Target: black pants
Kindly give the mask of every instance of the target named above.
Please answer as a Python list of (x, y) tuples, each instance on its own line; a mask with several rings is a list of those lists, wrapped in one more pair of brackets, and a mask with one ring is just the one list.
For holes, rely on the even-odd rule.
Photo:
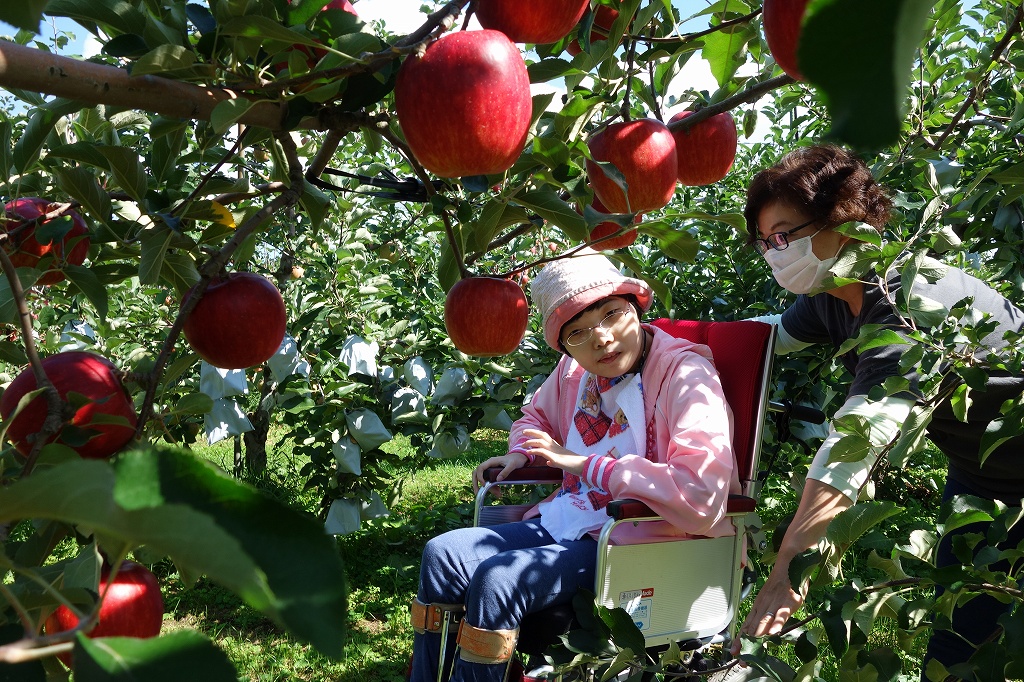
[[(994, 633), (998, 627), (997, 620), (1001, 614), (1009, 612), (1013, 604), (1005, 604), (990, 596), (983, 594), (972, 599), (961, 607), (953, 611), (952, 623), (954, 632), (943, 630), (934, 631), (929, 641), (927, 652), (922, 663), (921, 680), (928, 681), (925, 671), (929, 660), (935, 659), (948, 668), (954, 664), (968, 661), (977, 647)], [(960, 528), (947, 535), (938, 546), (936, 554), (936, 565), (940, 567), (961, 564), (954, 554), (952, 548), (952, 536), (965, 533), (986, 533), (989, 523), (975, 523)], [(956, 495), (968, 494), (985, 498), (965, 483), (957, 480), (954, 472), (950, 472), (943, 493), (944, 502)], [(1024, 539), (1024, 523), (1019, 523), (1009, 531), (1007, 539), (996, 547), (1001, 549), (1014, 548)], [(1010, 567), (1006, 561), (991, 564), (990, 569), (996, 571), (1007, 571)], [(1020, 506), (1020, 499), (1003, 501), (1010, 506)], [(936, 596), (942, 594), (943, 588), (936, 588)], [(982, 542), (975, 549), (975, 553), (986, 543)]]

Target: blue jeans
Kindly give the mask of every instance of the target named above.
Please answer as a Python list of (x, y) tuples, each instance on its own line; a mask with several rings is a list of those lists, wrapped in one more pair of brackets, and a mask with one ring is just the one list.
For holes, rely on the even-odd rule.
[[(954, 664), (968, 661), (978, 646), (998, 629), (997, 620), (1000, 615), (1009, 611), (1013, 604), (1004, 604), (993, 597), (984, 594), (976, 597), (952, 612), (952, 631), (944, 630), (933, 631), (922, 665), (921, 680), (928, 681), (925, 671), (929, 660), (935, 659), (948, 668)], [(985, 533), (990, 523), (980, 522), (959, 528), (945, 537), (936, 550), (936, 566), (961, 565), (952, 550), (952, 536), (966, 533)], [(943, 503), (956, 495), (968, 494), (983, 497), (964, 483), (957, 480), (951, 471), (943, 492)], [(995, 546), (1000, 549), (1015, 548), (1024, 538), (1024, 523), (1019, 523), (1009, 531), (1007, 540)], [(1002, 561), (991, 565), (991, 570), (1000, 571), (1010, 570), (1008, 562)], [(1020, 499), (1002, 500), (1010, 506), (1019, 506)], [(983, 541), (975, 549), (975, 553), (986, 545)], [(942, 594), (944, 590), (936, 587), (936, 597)]]
[[(570, 601), (580, 588), (593, 589), (596, 558), (596, 542), (588, 536), (576, 541), (556, 542), (543, 528), (537, 519), (493, 526), (457, 529), (431, 539), (425, 547), (422, 558), (418, 599), (424, 603), (464, 603), (466, 607), (465, 619), (469, 625), (489, 630), (516, 629), (526, 614)], [(440, 633), (415, 634), (411, 682), (436, 682), (439, 662)], [(457, 659), (452, 680), (460, 682), (501, 682), (507, 666), (470, 663)], [(454, 631), (447, 649), (449, 656), (454, 649)]]

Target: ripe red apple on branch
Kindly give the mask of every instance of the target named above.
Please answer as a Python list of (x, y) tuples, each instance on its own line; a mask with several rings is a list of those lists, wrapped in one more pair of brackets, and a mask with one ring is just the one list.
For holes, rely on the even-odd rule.
[(468, 277), (457, 282), (448, 292), (444, 310), (445, 327), (454, 345), (465, 354), (480, 357), (495, 357), (509, 354), (517, 348), (524, 335), (528, 323), (529, 309), (526, 297), (521, 287), (509, 279), (493, 277)]
[(65, 280), (65, 275), (60, 271), (66, 264), (81, 265), (87, 256), (90, 243), (87, 226), (81, 215), (72, 209), (63, 214), (71, 220), (70, 227), (59, 240), (41, 238), (42, 242), (37, 239), (42, 227), (52, 221), (48, 220), (33, 224), (29, 224), (54, 210), (59, 206), (43, 198), (25, 197), (8, 202), (5, 206), (5, 218), (2, 229), (10, 235), (9, 242), (5, 247), (15, 267), (38, 267), (41, 260), (46, 257), (53, 259), (43, 264), (48, 270), (36, 283), (40, 285), (49, 285)]
[[(183, 332), (188, 343), (197, 354), (211, 365), (225, 369), (243, 369), (261, 364), (271, 357), (279, 348), (286, 330), (286, 311), (283, 299), (277, 288), (263, 276), (251, 273), (232, 273), (220, 279), (212, 280), (199, 301), (185, 320)], [(186, 293), (185, 302), (192, 294), (194, 289)]]
[(413, 155), (427, 169), (441, 177), (456, 177), (502, 173), (519, 158), (525, 144), (532, 114), (532, 104), (525, 62), (517, 47), (501, 31), (486, 30), (462, 31), (443, 36), (428, 47), (422, 57), (410, 55), (400, 67), (395, 88), (395, 105), (400, 125)]
[(805, 80), (799, 68), (797, 55), (803, 19), (809, 0), (764, 0), (762, 15), (765, 37), (769, 50), (776, 62), (783, 71), (798, 81)]
[[(44, 371), (62, 399), (66, 401), (70, 392), (83, 395), (90, 401), (77, 408), (70, 422), (72, 426), (95, 433), (83, 445), (77, 435), (66, 440), (64, 434), (59, 433), (50, 437), (49, 441), (68, 445), (84, 458), (101, 459), (109, 457), (125, 446), (133, 437), (137, 418), (134, 406), (121, 381), (113, 364), (103, 356), (81, 351), (67, 351), (47, 357), (42, 362)], [(48, 411), (45, 395), (38, 395), (11, 421), (12, 416), (21, 398), (38, 387), (31, 367), (17, 375), (0, 398), (0, 414), (7, 425), (7, 436), (19, 452), (27, 456), (33, 445), (29, 438), (41, 430)], [(112, 417), (125, 419), (124, 424), (108, 423)]]
[[(591, 230), (589, 245), (598, 250), (617, 250), (634, 244), (638, 236), (637, 229), (631, 229), (618, 236), (610, 237), (622, 228), (616, 222), (607, 221), (599, 224)], [(595, 196), (591, 206), (600, 213), (610, 213), (597, 196)], [(643, 216), (637, 215), (634, 222), (640, 223)]]
[[(673, 130), (672, 134), (675, 139), (678, 165), (677, 179), (682, 185), (693, 186), (708, 185), (723, 179), (731, 168), (735, 159), (738, 138), (734, 119), (729, 112), (722, 112), (698, 123), (686, 130)], [(684, 119), (695, 112), (685, 111), (672, 116), (668, 124)]]
[(624, 177), (628, 187), (628, 197), (610, 176), (596, 163), (588, 159), (586, 163), (587, 174), (596, 196), (614, 213), (640, 213), (659, 209), (669, 203), (676, 187), (677, 163), (675, 140), (666, 125), (652, 118), (612, 124), (592, 138), (588, 144), (593, 160), (612, 163)]
[[(142, 565), (126, 560), (111, 582), (109, 566), (102, 569), (99, 585), (99, 595), (102, 600), (99, 611), (97, 625), (86, 635), (91, 638), (104, 637), (132, 637), (145, 639), (157, 636), (161, 630), (164, 608), (158, 580), (152, 572)], [(79, 619), (67, 606), (60, 606), (46, 621), (44, 629), (47, 634), (51, 635), (70, 630), (78, 625)], [(71, 654), (60, 654), (59, 658), (70, 668), (74, 666)]]
[(545, 44), (555, 42), (566, 36), (583, 15), (589, 4), (589, 0), (485, 0), (478, 4), (476, 11), (477, 18), (483, 28), (497, 30), (503, 33), (513, 42)]

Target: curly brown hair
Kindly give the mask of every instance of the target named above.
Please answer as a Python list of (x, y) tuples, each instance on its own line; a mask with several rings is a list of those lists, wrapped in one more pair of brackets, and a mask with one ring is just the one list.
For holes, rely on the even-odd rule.
[(746, 204), (744, 210), (749, 244), (758, 238), (757, 220), (762, 208), (770, 202), (779, 201), (822, 221), (827, 229), (852, 221), (860, 221), (871, 225), (881, 233), (890, 218), (893, 202), (886, 188), (877, 183), (865, 163), (852, 153), (836, 145), (822, 144), (797, 149), (789, 153), (774, 165), (757, 173), (748, 187)]

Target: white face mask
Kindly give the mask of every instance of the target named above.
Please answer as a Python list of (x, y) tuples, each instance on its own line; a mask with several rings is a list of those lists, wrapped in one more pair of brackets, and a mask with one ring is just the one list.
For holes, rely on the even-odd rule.
[(774, 276), (780, 286), (795, 294), (808, 294), (818, 288), (838, 258), (836, 256), (821, 261), (813, 252), (812, 241), (816, 234), (788, 242), (789, 246), (781, 251), (771, 249), (763, 255), (771, 268)]

